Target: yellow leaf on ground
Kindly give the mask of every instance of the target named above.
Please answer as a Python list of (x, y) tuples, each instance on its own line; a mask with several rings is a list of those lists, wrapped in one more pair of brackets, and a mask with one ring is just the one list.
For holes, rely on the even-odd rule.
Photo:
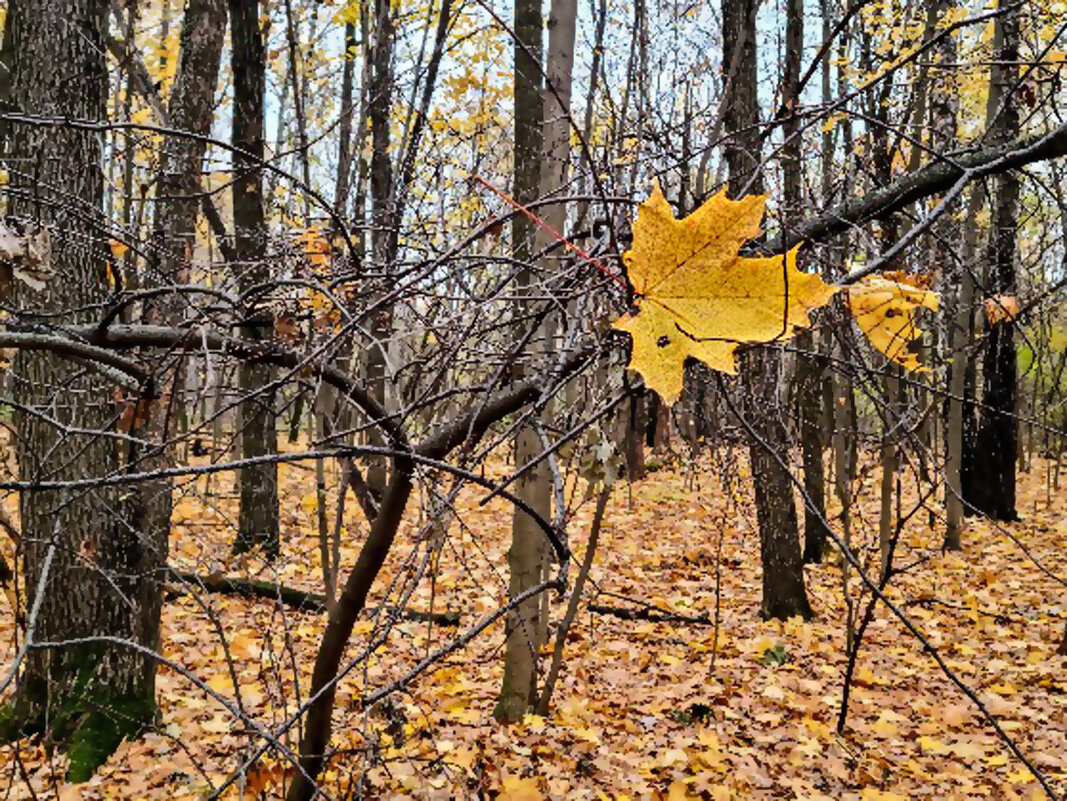
[(1008, 774), (1007, 778), (1010, 783), (1017, 784), (1028, 783), (1034, 779), (1033, 773), (1029, 769), (1024, 767), (1012, 772)]
[(685, 801), (696, 796), (691, 796), (687, 788), (686, 783), (682, 780), (675, 780), (670, 786), (668, 792), (668, 801)]
[(948, 751), (949, 747), (944, 743), (934, 738), (927, 736), (921, 736), (918, 740), (921, 750), (927, 753), (939, 754)]
[(502, 787), (499, 798), (505, 801), (540, 801), (544, 798), (536, 778), (524, 778), (509, 776), (502, 779)]
[(712, 368), (729, 373), (736, 372), (735, 351), (740, 343), (771, 341), (791, 337), (795, 328), (809, 325), (808, 311), (824, 305), (838, 289), (823, 282), (819, 276), (802, 273), (796, 268), (796, 249), (770, 258), (747, 258), (739, 256), (740, 245), (758, 235), (766, 198), (755, 195), (732, 201), (721, 191), (686, 218), (678, 220), (657, 184), (650, 198), (641, 205), (634, 227), (633, 247), (623, 255), (636, 295), (637, 312), (615, 322), (613, 327), (630, 333), (634, 341), (630, 364), (669, 405), (680, 396), (686, 357), (696, 358)]

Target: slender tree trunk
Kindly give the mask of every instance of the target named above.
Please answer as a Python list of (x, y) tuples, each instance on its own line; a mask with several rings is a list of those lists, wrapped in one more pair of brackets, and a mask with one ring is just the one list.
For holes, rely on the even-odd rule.
[[(393, 30), (392, 5), (390, 0), (374, 0), (374, 28), (368, 108), (372, 148), (370, 170), (371, 202), (371, 245), (373, 269), (384, 278), (395, 270), (392, 229), (397, 223), (392, 206), (393, 196), (393, 167), (390, 153), (392, 100), (394, 88), (392, 69), (393, 47)], [(371, 316), (372, 341), (368, 350), (367, 371), (368, 387), (381, 405), (386, 408), (386, 384), (388, 343), (393, 334), (393, 311), (391, 306), (380, 304)], [(366, 481), (377, 498), (381, 498), (388, 479), (387, 469), (388, 461), (384, 456), (368, 457)], [(386, 444), (378, 427), (372, 426), (368, 434), (372, 445), (382, 446)]]
[[(834, 401), (833, 406), (834, 428), (832, 442), (834, 465), (834, 491), (841, 508), (841, 541), (846, 549), (851, 549), (851, 494), (854, 461), (851, 457), (850, 444), (858, 438), (853, 426), (852, 411), (854, 406), (853, 389), (850, 377), (842, 372), (836, 372), (833, 378)], [(854, 638), (854, 624), (853, 603), (850, 591), (850, 565), (842, 553), (841, 560), (843, 597), (846, 607), (846, 623), (845, 628), (846, 652), (851, 652)], [(837, 352), (840, 356), (844, 349), (838, 346)]]
[(562, 666), (563, 654), (567, 635), (576, 615), (584, 587), (589, 576), (598, 545), (601, 527), (611, 495), (611, 487), (603, 487), (598, 494), (585, 553), (572, 590), (566, 611), (557, 631), (550, 667), (546, 677), (544, 689), (538, 700), (537, 713), (547, 717), (551, 708), (551, 698)]
[[(746, 413), (755, 435), (749, 446), (760, 536), (763, 577), (762, 617), (784, 619), (794, 615), (811, 618), (812, 612), (806, 593), (792, 478), (779, 459), (788, 459), (789, 442), (780, 390), (781, 355), (773, 348), (746, 351), (741, 358), (741, 370), (747, 398)], [(736, 42), (744, 42), (726, 100), (724, 126), (729, 138), (724, 151), (729, 173), (728, 194), (732, 197), (761, 190), (759, 112), (757, 88), (756, 15), (758, 0), (723, 2), (723, 64), (729, 64)]]
[[(269, 279), (269, 268), (265, 261), (266, 235), (262, 171), (259, 166), (264, 154), (265, 46), (260, 25), (260, 3), (229, 0), (231, 23), (231, 66), (234, 88), (232, 143), (237, 150), (234, 155), (233, 213), (235, 230), (236, 267), (243, 290)], [(240, 470), (240, 506), (238, 531), (234, 546), (236, 553), (259, 547), (268, 558), (276, 557), (280, 549), (277, 466), (273, 461)], [(239, 368), (238, 387), (245, 396), (240, 405), (241, 444), (243, 458), (261, 457), (277, 452), (275, 390), (265, 388), (273, 380), (274, 368), (243, 362)], [(266, 339), (272, 334), (273, 322), (270, 311), (251, 309), (241, 327), (242, 336), (252, 339)]]
[[(552, 162), (559, 154), (560, 129), (551, 120), (562, 112), (553, 95), (551, 104), (543, 95), (540, 70), (543, 19), (539, 0), (517, 0), (514, 15), (515, 132), (513, 194), (521, 202), (528, 202), (542, 190), (552, 191), (560, 177), (566, 175), (566, 164)], [(543, 607), (539, 598), (532, 598), (516, 608), (507, 621), (503, 680), (493, 716), (507, 723), (520, 720), (536, 701), (538, 653), (541, 645)], [(530, 515), (516, 508), (513, 519), (511, 544), (508, 555), (510, 597), (516, 597), (542, 579), (546, 552), (544, 533)], [(543, 463), (522, 476), (516, 484), (516, 495), (544, 518), (551, 518), (551, 492), (547, 464)], [(528, 261), (545, 238), (521, 215), (513, 221), (512, 234), (516, 260)], [(539, 454), (543, 447), (535, 427), (529, 423), (520, 430), (515, 441), (515, 465), (519, 467)], [(520, 296), (534, 294), (532, 272), (524, 270), (517, 281)], [(540, 323), (541, 331), (532, 338), (532, 346), (547, 347), (548, 323)], [(516, 303), (516, 316), (520, 317), (531, 310), (533, 301), (523, 297)], [(554, 215), (556, 225), (565, 220), (565, 206), (549, 207), (545, 213)], [(514, 368), (514, 378), (520, 381), (533, 366), (521, 362)], [(550, 52), (560, 46), (558, 25), (550, 29)], [(566, 104), (569, 93), (569, 70), (565, 86), (553, 86)], [(517, 330), (517, 342), (525, 338), (525, 330)], [(553, 18), (558, 12), (559, 0), (552, 7)], [(572, 58), (572, 44), (565, 57)], [(569, 23), (573, 43), (573, 19)], [(564, 121), (563, 133), (570, 133)], [(567, 141), (563, 140), (564, 155)]]
[[(14, 67), (14, 59), (13, 36), (10, 22), (12, 14), (6, 13), (4, 20), (4, 27), (0, 44), (0, 111), (10, 110), (12, 79)], [(8, 123), (4, 120), (0, 120), (0, 158), (5, 158), (8, 151), (7, 146)], [(4, 557), (0, 553), (0, 575), (5, 579), (0, 585), (6, 588), (13, 574), (11, 568)], [(0, 208), (0, 214), (7, 209)]]
[(971, 271), (978, 248), (978, 232), (977, 213), (984, 202), (985, 192), (982, 184), (974, 186), (965, 219), (964, 238), (955, 317), (950, 334), (950, 391), (945, 438), (946, 459), (945, 480), (946, 531), (944, 541), (944, 549), (962, 550), (962, 529), (965, 516), (965, 501), (968, 497), (966, 476), (968, 459), (967, 453), (974, 450), (969, 436), (973, 429), (973, 394), (969, 393), (968, 374), (971, 370), (970, 348), (973, 338), (973, 311), (975, 288)]
[[(796, 373), (797, 415), (802, 457), (804, 489), (810, 501), (805, 503), (804, 540), (803, 562), (808, 563), (821, 562), (827, 541), (825, 521), (825, 488), (823, 458), (823, 426), (826, 418), (821, 407), (825, 361), (815, 351), (817, 340), (811, 331), (804, 331), (796, 339), (798, 352)], [(791, 220), (798, 220), (804, 216), (804, 179), (799, 119), (793, 115), (799, 104), (799, 79), (803, 62), (804, 18), (804, 0), (789, 0), (787, 7), (783, 85), (783, 106), (789, 115), (783, 124), (784, 141), (782, 151), (785, 207), (783, 225), (788, 226)]]
[(880, 490), (879, 539), (880, 567), (879, 575), (884, 576), (889, 563), (891, 538), (894, 528), (893, 504), (899, 461), (898, 428), (902, 403), (901, 384), (897, 374), (898, 370), (895, 365), (889, 365), (885, 380), (885, 396), (881, 461), (882, 471)]
[[(154, 252), (160, 254), (157, 269), (147, 271), (143, 282), (150, 287), (189, 283), (190, 260), (195, 247), (197, 218), (200, 204), (201, 174), (206, 144), (196, 137), (178, 137), (168, 140), (157, 181), (158, 202), (153, 227)], [(190, 0), (183, 19), (178, 70), (168, 104), (166, 126), (203, 137), (209, 135), (214, 117), (214, 103), (227, 20), (226, 0)], [(139, 489), (143, 498), (144, 528), (154, 542), (166, 544), (169, 538), (172, 505), (171, 480), (146, 481)], [(169, 388), (151, 416), (148, 425), (153, 441), (166, 442), (172, 435), (176, 409), (185, 402), (178, 397), (184, 378), (183, 366), (180, 360), (165, 383)], [(165, 297), (145, 309), (145, 323), (181, 325), (184, 307), (174, 299)], [(174, 453), (163, 452), (140, 463), (142, 470), (161, 468), (174, 463)]]
[(340, 103), (338, 163), (335, 190), (334, 208), (337, 214), (343, 216), (347, 205), (352, 167), (352, 135), (354, 103), (354, 82), (356, 35), (354, 22), (345, 22), (343, 43), (344, 47)]
[[(166, 546), (135, 525), (137, 501), (119, 489), (98, 488), (85, 492), (26, 491), (20, 496), (24, 579), (30, 605), (43, 592), (32, 640), (37, 643), (103, 636), (119, 637), (154, 650), (158, 645), (162, 571)], [(2, 716), (6, 736), (42, 731), (68, 747), (70, 780), (84, 782), (125, 736), (131, 736), (154, 716), (155, 660), (132, 649), (94, 642), (28, 651), (15, 698)], [(45, 311), (93, 307), (108, 299), (105, 247), (85, 243), (103, 243), (100, 215), (105, 197), (100, 134), (64, 126), (11, 125), (7, 153), (24, 168), (12, 173), (9, 213), (38, 220), (51, 230), (54, 279), (39, 293), (18, 290), (18, 302)], [(25, 114), (96, 120), (107, 117), (106, 26), (108, 7), (106, 0), (15, 0), (8, 5), (8, 32), (15, 57), (11, 104)], [(65, 359), (27, 350), (17, 356), (12, 376), (16, 401), (76, 430), (113, 430), (115, 414), (107, 381)], [(38, 417), (18, 412), (15, 417), (20, 478), (25, 481), (73, 479), (117, 473), (126, 454), (113, 438), (66, 433)], [(57, 323), (93, 322), (85, 311), (51, 318)]]
[(619, 437), (627, 468), (627, 479), (631, 483), (641, 480), (645, 475), (645, 443), (646, 411), (648, 404), (648, 394), (633, 393), (628, 401), (619, 407), (618, 418), (620, 433)]
[(758, 399), (757, 403), (748, 404), (746, 410), (750, 424), (760, 441), (753, 441), (749, 447), (761, 548), (762, 575), (762, 599), (760, 613), (763, 618), (785, 619), (797, 615), (808, 618), (813, 615), (806, 593), (793, 484), (788, 471), (777, 460), (788, 457), (788, 434), (785, 423), (786, 410), (781, 402), (779, 390), (781, 359), (769, 357), (770, 351), (749, 351), (743, 355), (742, 368), (750, 400)]
[[(980, 489), (974, 499), (976, 508), (993, 519), (1010, 521), (1016, 519), (1016, 465), (1018, 426), (1016, 414), (1017, 392), (1017, 357), (1014, 339), (1015, 322), (1009, 318), (986, 324), (986, 341), (983, 356), (983, 397), (976, 446), (975, 480)], [(1015, 65), (1019, 57), (1021, 30), (1019, 9), (997, 17), (995, 22), (994, 47), (995, 56), (989, 100), (992, 117), (990, 137), (996, 144), (1007, 141), (1018, 134), (1019, 110), (1014, 94), (1017, 77)], [(1016, 290), (1015, 256), (1020, 182), (1015, 172), (1004, 172), (995, 179), (992, 215), (989, 291), (991, 295), (1013, 295)]]

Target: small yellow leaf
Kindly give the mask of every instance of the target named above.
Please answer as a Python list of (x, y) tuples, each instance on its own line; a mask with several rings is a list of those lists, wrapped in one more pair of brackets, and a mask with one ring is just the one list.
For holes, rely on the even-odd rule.
[(1013, 784), (1018, 784), (1027, 783), (1034, 780), (1033, 773), (1027, 768), (1024, 767), (1016, 771), (1009, 773), (1007, 777), (1008, 781)]
[(231, 677), (226, 673), (216, 673), (206, 682), (207, 686), (216, 692), (223, 695), (232, 694), (233, 690), (233, 683)]
[(125, 253), (129, 250), (129, 246), (119, 240), (111, 239), (109, 243), (112, 256), (115, 261), (121, 260)]
[(675, 780), (670, 786), (668, 790), (668, 801), (684, 801), (692, 797), (688, 791), (686, 784), (683, 780)]
[(1019, 303), (1015, 296), (1003, 294), (998, 294), (984, 300), (983, 304), (985, 316), (990, 325), (1009, 320), (1013, 320), (1019, 314)]
[(918, 740), (921, 750), (928, 753), (939, 754), (948, 751), (948, 746), (943, 742), (927, 736), (921, 736)]
[(878, 735), (888, 738), (895, 737), (899, 734), (899, 728), (895, 722), (882, 715), (871, 727)]
[(681, 749), (669, 749), (661, 755), (659, 762), (662, 767), (669, 767), (676, 764), (683, 765), (688, 763), (689, 759), (685, 752)]
[(868, 276), (848, 289), (849, 306), (860, 328), (874, 346), (889, 358), (911, 371), (925, 369), (918, 360), (918, 346), (923, 332), (916, 326), (916, 311), (921, 306), (936, 311), (939, 303), (938, 294), (921, 287), (922, 279), (900, 273)]

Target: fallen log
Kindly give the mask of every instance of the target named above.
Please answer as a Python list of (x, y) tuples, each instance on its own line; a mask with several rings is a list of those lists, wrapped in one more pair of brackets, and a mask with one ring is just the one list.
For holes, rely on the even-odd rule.
[[(183, 584), (172, 589), (177, 594), (184, 594), (197, 588), (216, 593), (251, 598), (261, 598), (275, 601), (298, 610), (317, 613), (327, 611), (326, 595), (303, 590), (272, 582), (241, 577), (230, 577), (215, 575), (203, 575), (181, 571), (171, 571)], [(406, 608), (399, 611), (399, 617), (408, 620), (433, 623), (441, 626), (454, 627), (460, 624), (460, 613), (452, 611), (436, 612)], [(382, 611), (386, 614), (396, 614), (396, 607), (386, 607), (384, 611), (378, 607), (368, 607), (365, 611), (366, 616), (372, 617)]]
[(676, 622), (694, 625), (713, 625), (713, 621), (707, 614), (699, 615), (689, 615), (651, 608), (631, 608), (590, 603), (587, 608), (593, 613), (610, 615), (625, 620), (645, 620), (653, 622)]

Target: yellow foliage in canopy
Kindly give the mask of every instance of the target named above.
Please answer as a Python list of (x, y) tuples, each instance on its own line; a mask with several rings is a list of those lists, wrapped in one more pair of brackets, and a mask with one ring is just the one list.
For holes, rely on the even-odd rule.
[(316, 270), (321, 270), (328, 266), (331, 249), (331, 244), (325, 237), (320, 227), (313, 226), (299, 234), (297, 238), (302, 247), (305, 256)]
[(796, 248), (783, 255), (766, 258), (742, 258), (738, 252), (741, 245), (759, 234), (766, 198), (754, 195), (730, 201), (721, 191), (686, 218), (678, 221), (657, 184), (650, 198), (641, 205), (633, 232), (633, 248), (623, 255), (636, 294), (637, 312), (615, 322), (614, 328), (629, 332), (634, 340), (630, 364), (668, 404), (677, 400), (682, 388), (685, 358), (694, 357), (717, 371), (736, 372), (735, 351), (740, 343), (773, 341), (790, 337), (796, 328), (809, 325), (808, 310), (825, 305), (839, 288), (825, 283), (819, 276), (800, 272), (796, 266)]
[(895, 272), (868, 276), (849, 288), (849, 305), (858, 325), (874, 346), (890, 359), (913, 371), (927, 369), (919, 363), (917, 346), (923, 331), (915, 324), (918, 307), (925, 307), (936, 311), (939, 303), (937, 294), (925, 288), (921, 278), (903, 273)]

